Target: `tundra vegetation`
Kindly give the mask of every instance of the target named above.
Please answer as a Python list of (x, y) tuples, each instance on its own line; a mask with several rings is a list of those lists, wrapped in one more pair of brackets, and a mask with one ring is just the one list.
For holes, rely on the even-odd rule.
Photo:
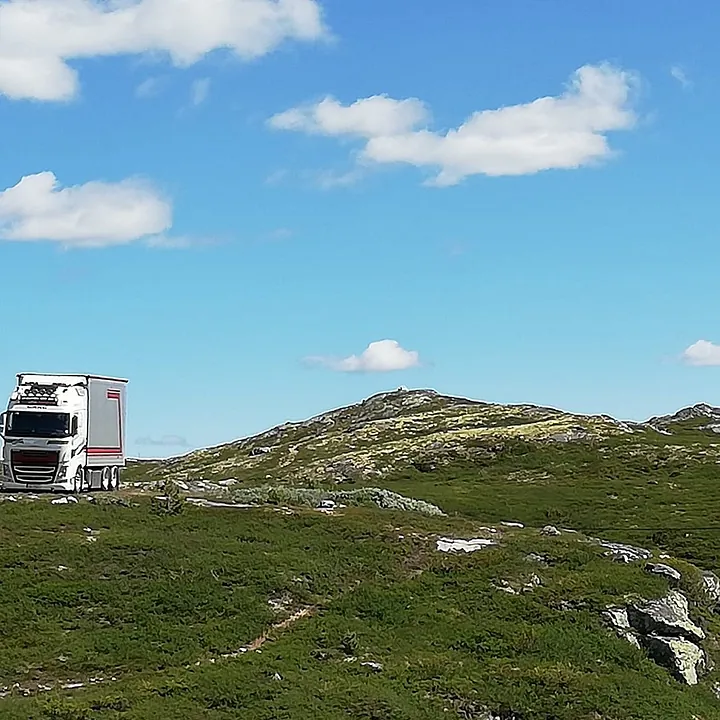
[(242, 440), (169, 460), (130, 463), (121, 493), (81, 495), (77, 503), (54, 503), (46, 497), (0, 495), (0, 620), (4, 631), (0, 662), (0, 717), (10, 720), (338, 719), (633, 720), (720, 718), (718, 553), (720, 549), (720, 410), (701, 405), (639, 424), (536, 407), (491, 405), (422, 391), (398, 391)]

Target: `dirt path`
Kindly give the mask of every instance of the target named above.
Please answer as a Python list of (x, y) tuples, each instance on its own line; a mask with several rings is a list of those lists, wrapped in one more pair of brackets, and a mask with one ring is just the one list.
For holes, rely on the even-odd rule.
[[(13, 695), (20, 695), (26, 697), (56, 690), (77, 690), (97, 685), (114, 683), (121, 679), (115, 676), (107, 677), (98, 676), (83, 680), (70, 681), (66, 680), (37, 681), (24, 685), (17, 683), (6, 686), (0, 686), (0, 699)], [(237, 658), (254, 651), (259, 651), (264, 644), (274, 639), (277, 633), (282, 633), (300, 620), (313, 614), (318, 609), (313, 606), (300, 609), (284, 620), (274, 624), (265, 632), (246, 645), (233, 652), (221, 654), (217, 656), (204, 658), (197, 661), (192, 665), (185, 666), (186, 669), (207, 664), (214, 664), (219, 661)]]

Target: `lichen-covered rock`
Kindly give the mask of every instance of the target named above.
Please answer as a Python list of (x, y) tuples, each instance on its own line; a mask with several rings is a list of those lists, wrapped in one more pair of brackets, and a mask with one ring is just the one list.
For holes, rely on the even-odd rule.
[(522, 589), (524, 592), (528, 592), (542, 585), (542, 581), (538, 575), (532, 572), (527, 582), (524, 584)]
[(678, 637), (697, 642), (705, 638), (705, 632), (689, 618), (689, 606), (687, 598), (680, 591), (672, 590), (665, 597), (657, 599), (640, 601), (632, 604), (627, 608), (628, 619), (631, 627), (640, 633), (646, 635), (651, 634), (666, 637)]
[(646, 560), (652, 558), (652, 552), (646, 549), (630, 545), (596, 539), (592, 539), (599, 545), (607, 549), (606, 556), (612, 557), (613, 560), (625, 563), (629, 563), (641, 560)]
[(626, 607), (608, 606), (603, 615), (619, 636), (624, 638), (637, 647), (645, 650), (650, 658), (670, 671), (676, 679), (690, 685), (696, 684), (700, 675), (708, 669), (708, 659), (698, 642), (705, 637), (704, 632), (689, 619), (687, 598), (678, 591), (672, 590), (663, 598), (638, 602)]
[(642, 646), (647, 650), (649, 655), (654, 661), (668, 669), (676, 679), (689, 685), (697, 684), (699, 677), (706, 667), (705, 653), (702, 649), (692, 642), (683, 638), (650, 635), (641, 637)]
[(231, 497), (235, 502), (259, 505), (269, 504), (302, 505), (316, 507), (326, 501), (351, 506), (373, 506), (386, 509), (421, 513), (426, 515), (443, 516), (443, 510), (428, 502), (404, 496), (382, 488), (367, 487), (350, 490), (331, 490), (266, 485), (258, 487), (232, 490)]
[(541, 530), (541, 534), (548, 536), (558, 536), (562, 533), (554, 526), (550, 525), (545, 525)]
[(720, 579), (713, 573), (709, 571), (703, 572), (703, 574), (701, 579), (704, 593), (707, 599), (713, 604), (720, 602)]
[(680, 572), (674, 568), (664, 563), (647, 563), (645, 566), (645, 570), (650, 573), (662, 576), (668, 579), (673, 584), (677, 583), (683, 578)]
[(618, 606), (608, 606), (602, 614), (619, 636), (625, 639), (639, 649), (641, 647), (637, 635), (631, 626), (628, 617), (627, 608)]
[(511, 582), (504, 579), (500, 580), (499, 583), (493, 583), (493, 587), (496, 589), (510, 594), (517, 595), (521, 593), (531, 592), (536, 588), (542, 585), (542, 581), (538, 575), (533, 572), (525, 582), (516, 580)]

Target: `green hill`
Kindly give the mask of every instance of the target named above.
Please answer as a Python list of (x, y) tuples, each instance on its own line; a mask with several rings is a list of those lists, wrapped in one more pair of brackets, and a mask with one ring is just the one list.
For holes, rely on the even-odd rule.
[[(133, 461), (119, 495), (80, 496), (78, 503), (54, 504), (47, 498), (0, 498), (0, 620), (5, 631), (0, 663), (0, 717), (10, 720), (318, 718), (537, 720), (720, 719), (718, 656), (720, 521), (718, 409), (701, 405), (641, 424), (577, 415), (548, 408), (486, 404), (424, 390), (401, 390), (228, 444), (161, 461)], [(178, 489), (188, 502), (173, 501)]]

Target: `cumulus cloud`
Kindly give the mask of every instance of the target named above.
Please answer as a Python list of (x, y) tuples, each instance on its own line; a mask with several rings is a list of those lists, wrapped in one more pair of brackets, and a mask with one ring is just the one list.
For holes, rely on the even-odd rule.
[(327, 35), (318, 0), (115, 0), (109, 3), (96, 0), (4, 0), (0, 5), (0, 92), (11, 99), (33, 99), (43, 101), (60, 101), (72, 99), (78, 92), (78, 72), (67, 61), (93, 57), (149, 53), (167, 55), (175, 66), (185, 67), (195, 63), (214, 50), (227, 49), (243, 59), (250, 60), (271, 52), (287, 39), (306, 41), (319, 40)]
[(273, 116), (269, 121), (272, 128), (284, 130), (293, 130), (334, 136), (347, 135), (357, 135), (368, 139), (379, 136), (394, 136), (409, 132), (427, 119), (428, 115), (424, 104), (417, 99), (395, 100), (383, 94), (359, 100), (348, 106), (344, 106), (332, 97), (327, 97), (316, 104), (291, 109)]
[(397, 341), (387, 339), (370, 343), (366, 349), (359, 355), (353, 355), (343, 358), (317, 357), (308, 358), (309, 362), (322, 365), (336, 371), (343, 372), (387, 372), (407, 369), (421, 365), (418, 352), (403, 349)]
[(381, 95), (358, 100), (346, 106), (334, 98), (327, 97), (316, 103), (293, 108), (275, 115), (267, 121), (273, 129), (331, 136), (349, 136), (365, 140), (359, 158), (363, 163), (401, 163), (438, 169), (432, 184), (453, 185), (470, 176), (479, 174), (492, 176), (529, 174), (548, 169), (573, 169), (599, 161), (613, 155), (605, 133), (633, 128), (637, 118), (630, 105), (635, 78), (632, 74), (607, 64), (582, 66), (573, 74), (564, 92), (557, 96), (539, 98), (528, 103), (475, 112), (459, 127), (443, 131), (429, 129), (430, 115), (426, 105), (416, 98), (400, 100)]
[(720, 345), (711, 342), (706, 340), (699, 340), (688, 347), (683, 353), (683, 359), (687, 364), (697, 366), (720, 366)]
[(15, 186), (0, 192), (0, 237), (5, 240), (22, 241), (56, 241), (68, 246), (94, 247), (123, 244), (164, 233), (172, 225), (172, 206), (150, 183), (132, 179), (114, 183), (96, 181), (69, 187), (60, 187), (55, 175), (49, 171), (23, 177)]

